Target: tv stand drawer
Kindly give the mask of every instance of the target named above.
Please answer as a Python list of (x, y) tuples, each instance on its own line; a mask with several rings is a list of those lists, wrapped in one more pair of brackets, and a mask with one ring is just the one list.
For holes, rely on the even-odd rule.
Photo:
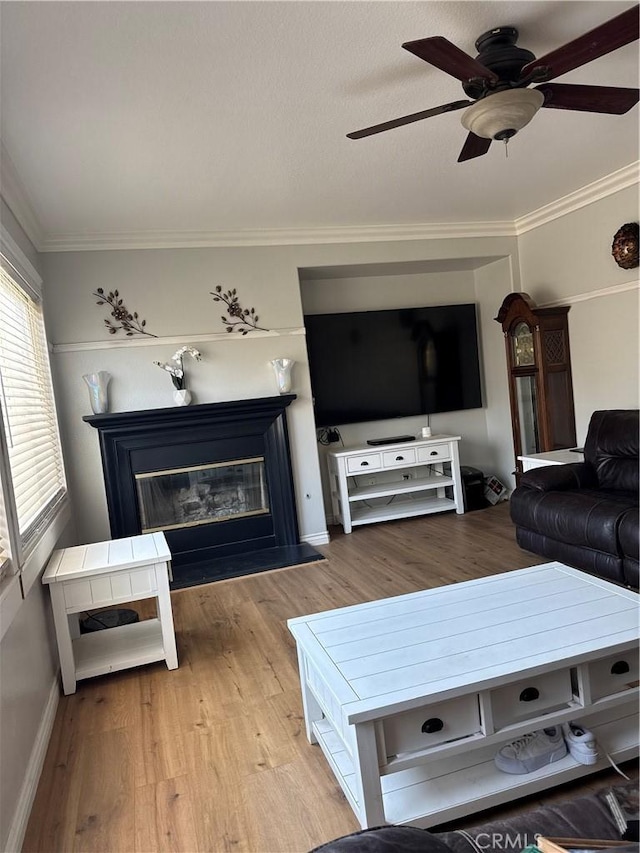
[(381, 456), (380, 453), (368, 453), (352, 456), (347, 458), (347, 471), (351, 473), (359, 473), (364, 471), (379, 470), (382, 466)]
[(430, 445), (418, 448), (418, 461), (424, 463), (435, 462), (449, 460), (451, 457), (451, 451), (448, 444), (439, 444), (435, 445)]
[(383, 452), (382, 457), (384, 469), (395, 468), (410, 465), (414, 465), (416, 462), (416, 450), (413, 448), (406, 448), (401, 450), (399, 449)]

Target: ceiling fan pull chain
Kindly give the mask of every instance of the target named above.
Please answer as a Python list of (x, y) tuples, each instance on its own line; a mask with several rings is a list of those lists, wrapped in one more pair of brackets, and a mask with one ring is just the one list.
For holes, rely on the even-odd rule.
[(508, 159), (508, 146), (509, 138), (507, 137), (505, 137), (503, 141), (504, 141), (505, 151), (505, 159)]

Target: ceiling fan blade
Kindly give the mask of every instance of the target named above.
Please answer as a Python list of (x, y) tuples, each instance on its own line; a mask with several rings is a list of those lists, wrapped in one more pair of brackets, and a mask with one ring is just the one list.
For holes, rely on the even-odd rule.
[(635, 5), (626, 11), (561, 47), (525, 65), (521, 71), (521, 78), (526, 78), (535, 68), (546, 67), (548, 71), (543, 80), (550, 80), (590, 62), (639, 38), (639, 5)]
[(461, 162), (481, 156), (487, 153), (491, 144), (492, 140), (487, 138), (480, 137), (470, 131), (459, 155), (457, 162)]
[(347, 134), (347, 137), (351, 139), (358, 139), (414, 122), (444, 113), (464, 108), (474, 102), (467, 100), (460, 100), (443, 105), (427, 110), (408, 115), (403, 117), (385, 122)]
[(494, 81), (498, 81), (498, 76), (492, 71), (463, 51), (444, 37), (437, 36), (403, 43), (402, 47), (420, 58), (461, 81), (465, 82), (473, 78), (479, 78)]
[(638, 103), (640, 96), (640, 90), (630, 88), (561, 84), (550, 83), (534, 87), (544, 94), (545, 98), (544, 107), (558, 109), (573, 110), (620, 115), (627, 112)]

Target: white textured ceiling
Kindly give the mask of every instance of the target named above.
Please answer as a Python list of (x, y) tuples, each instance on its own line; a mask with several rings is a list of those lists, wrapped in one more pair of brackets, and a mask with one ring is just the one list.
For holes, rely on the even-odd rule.
[[(486, 156), (459, 165), (456, 160), (466, 135), (457, 112), (447, 114), (357, 141), (344, 138), (349, 131), (465, 97), (459, 82), (400, 48), (404, 41), (440, 34), (475, 56), (474, 41), (481, 33), (498, 25), (515, 25), (520, 31), (519, 44), (540, 56), (630, 7), (631, 2), (382, 2), (329, 0), (284, 2), (3, 2), (1, 6), (2, 142), (47, 239), (149, 232), (176, 233), (515, 220), (638, 159), (638, 107), (623, 117), (543, 109), (509, 145), (507, 159), (503, 145), (495, 142)], [(558, 82), (638, 86), (638, 45), (637, 41), (560, 78)]]

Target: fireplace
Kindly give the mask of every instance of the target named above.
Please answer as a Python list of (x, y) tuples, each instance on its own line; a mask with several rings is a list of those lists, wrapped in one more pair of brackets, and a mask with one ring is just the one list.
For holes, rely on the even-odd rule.
[(121, 538), (145, 532), (163, 531), (171, 550), (175, 588), (322, 558), (314, 549), (299, 540), (286, 417), (286, 410), (295, 394), (249, 400), (87, 416), (82, 419), (98, 430), (112, 538)]
[(143, 533), (169, 530), (269, 513), (269, 506), (265, 473), (264, 456), (188, 467), (135, 474), (141, 529)]

